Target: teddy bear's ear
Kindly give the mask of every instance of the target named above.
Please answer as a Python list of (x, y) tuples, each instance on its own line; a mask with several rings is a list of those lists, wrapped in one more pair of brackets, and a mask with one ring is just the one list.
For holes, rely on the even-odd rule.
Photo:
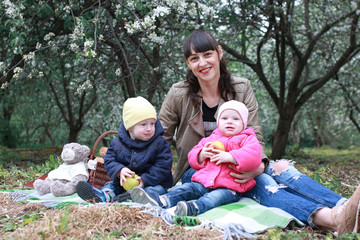
[(104, 157), (106, 153), (108, 148), (106, 147), (101, 147), (99, 151), (100, 155), (103, 157)]
[(88, 157), (90, 154), (90, 148), (89, 147), (85, 145), (81, 145), (83, 152), (85, 152)]

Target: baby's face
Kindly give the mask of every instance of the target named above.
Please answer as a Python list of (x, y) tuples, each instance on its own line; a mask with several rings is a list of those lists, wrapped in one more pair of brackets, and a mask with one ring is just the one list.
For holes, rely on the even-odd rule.
[(155, 127), (156, 119), (147, 119), (138, 123), (132, 127), (128, 129), (131, 139), (135, 140), (136, 139), (144, 141), (148, 141), (149, 140), (154, 136), (155, 132)]
[(218, 127), (220, 131), (224, 136), (228, 137), (233, 136), (238, 134), (243, 130), (244, 124), (242, 119), (240, 115), (237, 111), (230, 109), (223, 111), (218, 121)]

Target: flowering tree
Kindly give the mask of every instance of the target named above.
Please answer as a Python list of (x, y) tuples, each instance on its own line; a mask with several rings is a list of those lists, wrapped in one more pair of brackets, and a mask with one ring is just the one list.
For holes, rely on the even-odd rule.
[[(45, 105), (33, 109), (41, 119), (32, 119), (34, 129), (46, 129), (40, 120), (47, 119), (47, 129), (56, 129), (58, 121), (66, 124), (69, 140), (73, 141), (82, 136), (83, 125), (99, 132), (119, 127), (122, 102), (129, 97), (143, 94), (158, 108), (172, 83), (184, 79), (186, 69), (181, 52), (182, 40), (194, 29), (205, 29), (213, 33), (223, 46), (232, 72), (246, 77), (255, 73), (262, 85), (255, 89), (257, 93), (263, 95), (265, 90), (272, 100), (278, 115), (271, 114), (271, 120), (278, 123), (273, 135), (272, 158), (278, 158), (283, 154), (295, 116), (310, 99), (352, 59), (358, 55), (359, 49), (358, 36), (359, 3), (355, 1), (294, 1), (272, 0), (268, 1), (250, 0), (219, 1), (211, 0), (188, 1), (182, 0), (126, 1), (120, 0), (100, 1), (82, 0), (70, 2), (57, 1), (3, 0), (0, 6), (0, 43), (1, 47), (0, 72), (1, 120), (9, 126), (1, 135), (4, 143), (11, 137), (11, 122), (13, 113), (38, 101), (18, 101), (33, 97), (27, 89), (34, 89), (55, 108)], [(22, 98), (16, 98), (17, 90), (21, 88)], [(89, 133), (85, 131), (83, 138), (89, 140)], [(252, 81), (253, 85), (258, 86), (257, 81)]]
[[(234, 42), (223, 40), (223, 48), (239, 61), (249, 66), (256, 74), (266, 89), (277, 109), (279, 117), (277, 128), (273, 134), (272, 149), (272, 159), (278, 159), (284, 154), (293, 120), (295, 116), (304, 104), (321, 88), (330, 80), (334, 78), (341, 68), (360, 52), (359, 31), (360, 2), (356, 1), (330, 1), (315, 2), (311, 1), (280, 1), (253, 2), (258, 6), (252, 9), (247, 7), (249, 3), (244, 1), (231, 1), (229, 9), (232, 13), (233, 21), (241, 20), (246, 26), (235, 31)], [(270, 78), (276, 77), (275, 81)]]
[[(213, 13), (205, 8), (205, 4), (171, 0), (146, 2), (138, 1), (99, 1), (95, 2), (86, 0), (73, 2), (69, 4), (61, 2), (36, 2), (25, 0), (15, 2), (8, 0), (1, 2), (1, 41), (3, 52), (0, 66), (1, 70), (0, 78), (1, 90), (2, 119), (10, 123), (12, 112), (16, 110), (16, 101), (8, 94), (14, 91), (14, 80), (25, 85), (34, 81), (39, 85), (46, 85), (64, 121), (70, 130), (69, 141), (75, 141), (83, 125), (86, 114), (91, 114), (96, 104), (109, 108), (106, 102), (97, 103), (98, 89), (107, 92), (109, 97), (105, 100), (121, 104), (126, 98), (141, 94), (157, 104), (161, 102), (170, 84), (183, 76), (183, 68), (179, 59), (182, 59), (180, 48), (185, 29), (192, 29), (197, 20), (208, 17)], [(170, 77), (171, 82), (163, 80)], [(117, 96), (112, 92), (117, 89)], [(95, 109), (105, 109), (100, 106)]]

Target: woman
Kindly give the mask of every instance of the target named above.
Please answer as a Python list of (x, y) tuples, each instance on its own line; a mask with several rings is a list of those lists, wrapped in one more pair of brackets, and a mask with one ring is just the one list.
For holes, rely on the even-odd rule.
[(359, 216), (360, 187), (359, 185), (353, 196), (349, 201), (321, 185), (298, 171), (287, 161), (272, 162), (268, 168), (269, 161), (265, 153), (264, 142), (258, 116), (258, 104), (249, 80), (232, 76), (227, 69), (223, 54), (222, 48), (208, 32), (202, 31), (195, 31), (185, 40), (183, 48), (184, 56), (189, 69), (184, 82), (175, 83), (169, 91), (160, 110), (159, 117), (165, 132), (164, 136), (170, 144), (175, 135), (176, 138), (176, 147), (179, 159), (174, 174), (174, 184), (181, 178), (183, 183), (190, 181), (191, 175), (195, 172), (189, 166), (186, 154), (198, 143), (200, 139), (211, 134), (216, 127), (217, 108), (227, 101), (233, 99), (244, 103), (249, 110), (248, 126), (253, 128), (262, 147), (262, 163), (258, 169), (252, 172), (231, 173), (237, 183), (242, 183), (255, 178), (256, 186), (245, 195), (259, 201), (262, 205), (281, 208), (311, 226), (318, 226), (327, 227), (338, 232), (339, 235), (352, 231), (359, 232)]

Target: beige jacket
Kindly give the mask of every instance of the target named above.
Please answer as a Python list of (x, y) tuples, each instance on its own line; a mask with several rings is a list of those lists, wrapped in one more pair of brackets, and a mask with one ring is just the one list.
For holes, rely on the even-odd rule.
[[(163, 135), (170, 145), (174, 136), (176, 140), (176, 149), (178, 157), (178, 162), (176, 166), (175, 172), (173, 175), (175, 185), (180, 178), (187, 169), (188, 169), (189, 165), (187, 157), (188, 152), (204, 137), (204, 132), (202, 116), (202, 108), (200, 104), (195, 108), (188, 95), (188, 84), (184, 82), (178, 82), (173, 85), (167, 94), (159, 113), (159, 119), (164, 129), (164, 135)], [(233, 77), (232, 81), (237, 95), (236, 100), (244, 103), (249, 110), (248, 122), (248, 126), (253, 128), (260, 143), (262, 148), (262, 158), (267, 161), (267, 157), (265, 153), (265, 146), (262, 133), (262, 130), (259, 124), (258, 111), (258, 104), (256, 100), (255, 95), (249, 80), (243, 78)], [(222, 98), (219, 103), (219, 106), (225, 102)], [(218, 113), (216, 111), (215, 120)]]

